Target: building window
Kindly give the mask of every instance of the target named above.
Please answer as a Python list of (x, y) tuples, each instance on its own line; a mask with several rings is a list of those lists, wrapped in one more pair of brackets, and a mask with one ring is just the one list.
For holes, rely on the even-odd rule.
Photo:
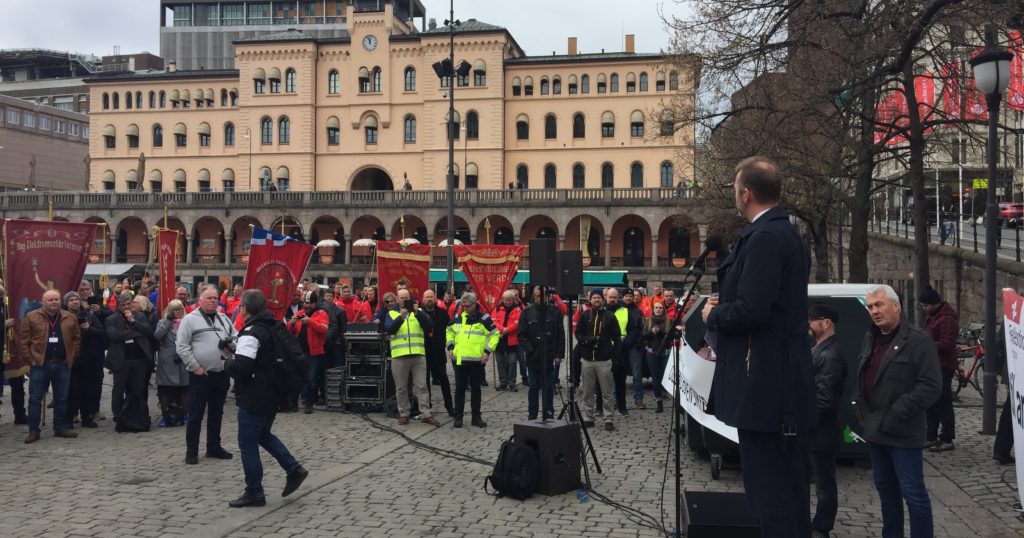
[(132, 93), (130, 92), (126, 92), (125, 95), (125, 108), (129, 110), (133, 109), (133, 102)]
[(233, 123), (229, 122), (224, 125), (224, 144), (227, 148), (235, 145), (235, 127)]
[(173, 13), (173, 26), (175, 27), (192, 26), (192, 17), (191, 5), (178, 5), (172, 7)]
[(261, 144), (272, 144), (272, 139), (273, 129), (272, 120), (268, 117), (264, 117), (261, 121)]
[(574, 95), (578, 93), (578, 84), (576, 75), (571, 75), (568, 82), (568, 95)]
[(163, 109), (164, 108), (166, 107), (166, 92), (161, 90), (159, 93), (159, 108)]
[(521, 81), (518, 77), (514, 77), (512, 83), (512, 96), (521, 96)]
[(477, 189), (479, 177), (478, 176), (478, 166), (474, 163), (469, 163), (466, 168), (466, 182), (465, 189)]
[(370, 80), (370, 75), (369, 70), (364, 67), (359, 69), (358, 76), (358, 84), (360, 93), (367, 93), (371, 92), (372, 88)]
[(669, 90), (678, 90), (678, 74), (676, 71), (672, 71), (669, 76)]
[(612, 74), (610, 78), (610, 87), (609, 91), (612, 93), (617, 93), (619, 90), (619, 78), (618, 74)]
[(89, 127), (85, 124), (82, 128), (81, 134), (82, 138), (87, 140), (89, 137)]
[(644, 72), (640, 74), (639, 81), (639, 92), (648, 92), (648, 74)]
[(107, 149), (116, 149), (116, 136), (113, 134), (108, 134), (104, 133), (104, 147)]
[(115, 92), (111, 95), (112, 99), (112, 108), (116, 110), (120, 108), (119, 104), (120, 102), (120, 98), (119, 93)]
[(328, 75), (328, 93), (332, 95), (337, 95), (340, 90), (340, 76), (337, 70), (331, 69)]
[(416, 143), (416, 120), (414, 116), (410, 115), (405, 117), (404, 124), (404, 141), (407, 143)]
[(141, 91), (137, 91), (135, 94), (135, 108), (138, 109), (142, 109), (143, 107), (143, 95)]
[(378, 125), (377, 118), (373, 116), (368, 116), (365, 121), (365, 144), (378, 144)]
[(631, 167), (630, 180), (630, 184), (631, 188), (643, 188), (644, 184), (643, 173), (643, 165), (638, 162), (634, 162)]
[(561, 95), (561, 81), (559, 76), (555, 76), (552, 81), (552, 95)]
[(373, 76), (373, 84), (372, 91), (376, 93), (381, 92), (381, 68), (375, 67), (372, 74)]
[(269, 2), (262, 2), (260, 3), (251, 3), (247, 5), (247, 12), (248, 18), (247, 23), (251, 25), (266, 25), (271, 24), (271, 6)]
[(630, 133), (631, 137), (640, 137), (644, 136), (644, 120), (643, 113), (639, 111), (634, 111), (631, 116), (630, 129)]
[(157, 104), (156, 98), (156, 94), (153, 90), (148, 93), (148, 107), (151, 109), (155, 109)]
[(285, 92), (290, 93), (294, 93), (296, 90), (296, 71), (290, 68), (286, 70), (285, 77)]
[(235, 107), (238, 105), (238, 95), (236, 91), (229, 91), (230, 106)]
[(7, 123), (11, 125), (16, 125), (20, 124), (20, 111), (12, 108), (13, 109), (8, 109), (7, 118)]
[(605, 75), (603, 73), (598, 76), (597, 81), (597, 93), (602, 94), (607, 93), (607, 84)]
[(270, 79), (270, 93), (275, 94), (280, 93), (280, 80), (276, 79)]
[(590, 90), (590, 79), (589, 75), (584, 74), (581, 78), (581, 86), (580, 90), (582, 94), (588, 94)]
[(25, 112), (23, 116), (23, 127), (35, 128), (35, 117), (33, 113)]
[(176, 147), (183, 148), (187, 146), (187, 134), (176, 133), (175, 135), (176, 143)]
[(527, 117), (525, 115), (521, 115), (517, 118), (516, 125), (516, 136), (517, 140), (529, 140), (529, 125)]
[(109, 94), (103, 92), (102, 97), (102, 109), (107, 111), (110, 107), (110, 98)]
[(39, 130), (50, 131), (50, 117), (45, 115), (40, 115), (39, 120)]
[(636, 76), (632, 73), (628, 73), (626, 80), (626, 89), (627, 93), (634, 93), (636, 90)]
[(235, 181), (234, 180), (224, 179), (223, 182), (223, 188), (224, 192), (234, 192)]
[(155, 124), (152, 129), (152, 145), (154, 148), (158, 148), (162, 147), (163, 143), (163, 132), (161, 124)]
[(549, 114), (545, 116), (545, 139), (553, 139), (557, 138), (557, 123), (554, 114)]
[[(467, 140), (479, 140), (479, 122), (478, 113), (475, 111), (471, 111), (467, 113), (466, 124)], [(468, 182), (468, 175), (467, 180)]]
[(224, 4), (221, 6), (222, 16), (222, 25), (229, 26), (240, 25), (244, 24), (244, 6), (241, 4)]
[[(474, 69), (473, 73), (474, 75), (474, 86), (486, 86), (486, 70), (480, 70)], [(468, 182), (468, 176), (467, 179)]]
[(658, 72), (656, 76), (656, 91), (661, 92), (665, 91), (665, 72)]
[(200, 132), (198, 136), (199, 138), (199, 145), (202, 147), (210, 147), (211, 143), (211, 136), (212, 135)]
[(585, 116), (581, 113), (576, 113), (573, 117), (573, 138), (580, 139), (585, 137)]
[[(137, 135), (129, 134), (126, 136), (127, 140), (127, 144), (128, 148), (133, 149), (137, 149), (139, 146), (139, 136)], [(73, 125), (75, 124), (70, 124)]]
[(222, 88), (220, 92), (220, 106), (224, 107), (228, 106), (229, 102), (228, 94), (227, 90)]
[(451, 84), (451, 77), (447, 76), (445, 76), (440, 78), (440, 87), (443, 88), (449, 88)]
[(404, 91), (411, 92), (416, 90), (416, 70), (412, 67), (406, 67), (404, 74)]
[(264, 94), (265, 90), (265, 81), (261, 79), (254, 79), (254, 94)]
[(525, 79), (524, 90), (524, 96), (533, 96), (533, 81), (532, 77), (528, 77)]
[(528, 188), (528, 168), (525, 164), (521, 164), (517, 166), (516, 173), (516, 179), (517, 183), (516, 187), (520, 189), (524, 189)]
[(457, 74), (457, 79), (458, 87), (469, 87), (469, 75), (467, 72), (465, 75)]
[(544, 169), (544, 189), (554, 189), (557, 187), (556, 170), (555, 166), (552, 164), (547, 164)]
[(672, 163), (668, 162), (662, 162), (660, 170), (660, 183), (661, 187), (665, 188), (669, 188), (673, 187), (674, 183), (673, 178), (673, 167)]
[(614, 117), (611, 112), (605, 112), (602, 116), (601, 126), (602, 138), (610, 138), (614, 137), (615, 133)]
[(602, 165), (601, 178), (601, 188), (614, 188), (614, 168), (612, 164), (607, 162)]
[(284, 116), (279, 119), (278, 129), (279, 139), (279, 144), (290, 144), (290, 121), (288, 117)]
[(340, 131), (339, 127), (330, 127), (330, 125), (327, 129), (327, 141), (328, 145), (339, 145), (340, 141)]
[(581, 189), (585, 188), (585, 167), (581, 164), (578, 163), (573, 166), (572, 177), (572, 183), (574, 189)]
[(540, 82), (540, 95), (549, 95), (549, 82), (547, 78), (542, 78)]
[(115, 190), (115, 186), (114, 182), (103, 182), (103, 186), (104, 192), (114, 192)]
[(65, 124), (66, 124), (65, 120), (55, 119), (55, 123), (54, 132), (60, 134), (65, 134)]

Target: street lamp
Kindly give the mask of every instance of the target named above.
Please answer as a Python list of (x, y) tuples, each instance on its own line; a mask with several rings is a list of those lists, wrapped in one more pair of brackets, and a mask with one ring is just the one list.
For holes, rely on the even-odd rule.
[[(986, 228), (986, 250), (984, 284), (985, 292), (985, 342), (987, 346), (994, 346), (996, 341), (996, 272), (998, 209), (996, 198), (996, 168), (998, 148), (997, 124), (1002, 92), (1007, 88), (1009, 80), (1009, 68), (1013, 55), (1005, 49), (997, 47), (994, 29), (987, 29), (986, 34), (986, 47), (970, 61), (977, 88), (985, 95), (988, 112), (988, 182), (985, 220)], [(995, 434), (996, 424), (997, 361), (985, 361), (983, 380), (983, 411), (982, 434)]]

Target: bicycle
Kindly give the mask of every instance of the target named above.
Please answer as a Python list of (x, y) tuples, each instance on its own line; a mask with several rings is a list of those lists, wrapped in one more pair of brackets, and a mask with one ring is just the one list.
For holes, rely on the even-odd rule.
[(983, 395), (982, 386), (978, 379), (979, 373), (983, 370), (985, 351), (981, 337), (984, 327), (977, 327), (962, 330), (958, 339), (957, 351), (958, 361), (954, 375), (955, 383), (952, 387), (953, 396), (956, 400), (961, 390), (969, 384), (976, 389), (979, 395)]

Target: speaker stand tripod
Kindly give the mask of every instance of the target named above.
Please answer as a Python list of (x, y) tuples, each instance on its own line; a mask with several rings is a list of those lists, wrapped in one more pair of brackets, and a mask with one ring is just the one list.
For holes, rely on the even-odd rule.
[(573, 343), (574, 335), (572, 329), (572, 318), (569, 317), (568, 357), (567, 357), (569, 366), (566, 370), (566, 381), (569, 388), (568, 398), (560, 412), (558, 418), (567, 417), (569, 423), (577, 423), (579, 427), (580, 441), (582, 449), (580, 452), (586, 487), (591, 490), (592, 485), (587, 464), (587, 453), (589, 452), (597, 473), (602, 475), (602, 470), (590, 435), (576, 398), (577, 385), (574, 381), (576, 374), (574, 370), (573, 351)]

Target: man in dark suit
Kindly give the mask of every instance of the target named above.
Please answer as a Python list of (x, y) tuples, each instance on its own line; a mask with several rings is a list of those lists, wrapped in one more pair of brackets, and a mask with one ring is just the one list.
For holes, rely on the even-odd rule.
[(737, 164), (734, 187), (737, 211), (752, 223), (742, 229), (738, 242), (718, 270), (720, 296), (709, 301), (701, 313), (710, 331), (716, 335), (716, 366), (709, 406), (718, 419), (738, 430), (744, 488), (765, 537), (807, 537), (811, 536), (807, 468), (809, 430), (816, 422), (814, 392), (807, 319), (807, 287), (810, 263), (809, 252), (780, 205), (782, 176), (776, 165), (765, 158), (751, 157)]

